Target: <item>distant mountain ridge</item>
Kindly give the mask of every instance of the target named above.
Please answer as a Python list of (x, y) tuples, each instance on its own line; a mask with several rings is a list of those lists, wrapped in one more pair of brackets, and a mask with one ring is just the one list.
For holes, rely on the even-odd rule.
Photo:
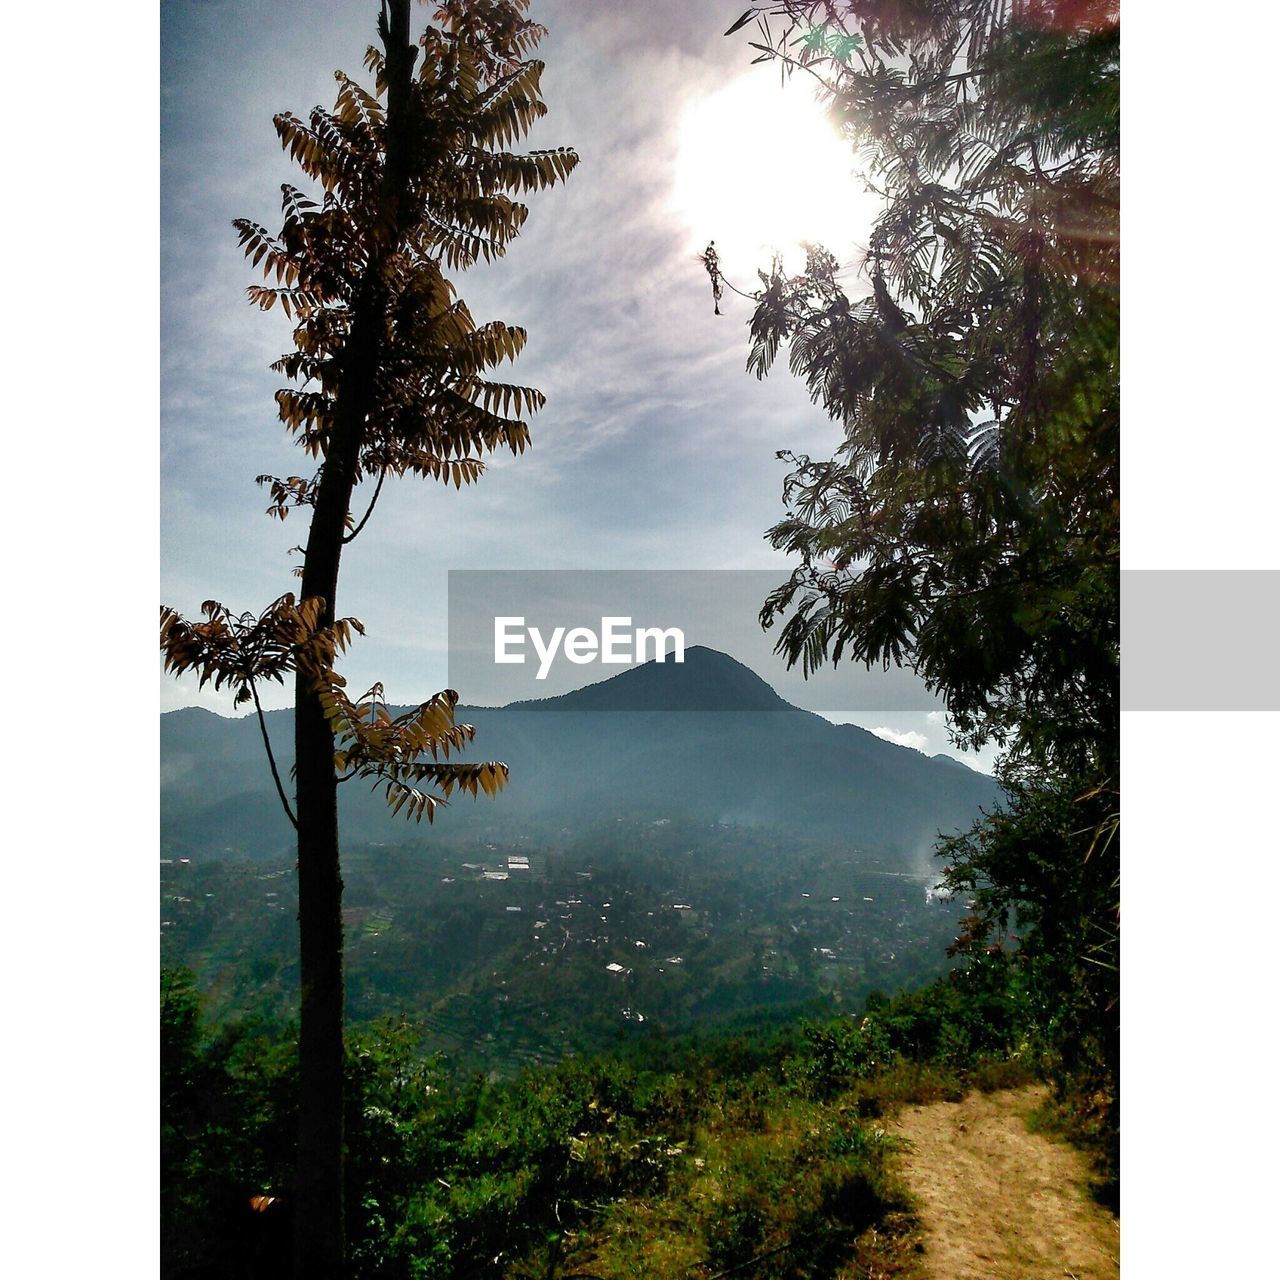
[[(459, 719), (476, 725), (477, 739), (469, 759), (502, 759), (511, 766), (512, 784), (497, 800), (456, 802), (436, 817), (439, 836), (462, 839), (497, 834), (547, 838), (612, 817), (677, 817), (750, 826), (897, 854), (914, 869), (926, 866), (937, 831), (963, 829), (1000, 800), (996, 782), (947, 756), (931, 758), (852, 725), (837, 725), (788, 703), (754, 672), (728, 655), (696, 645), (686, 651), (684, 664), (650, 662), (565, 695), (498, 708), (459, 708)], [(265, 856), (289, 848), (293, 834), (274, 795), (256, 723), (189, 707), (161, 716), (161, 845), (171, 853)], [(378, 795), (353, 782), (341, 795), (344, 840), (397, 842), (434, 836), (390, 815)], [(280, 710), (266, 716), (282, 775), (292, 766), (292, 713)]]
[(508, 704), (507, 710), (604, 711), (762, 711), (799, 710), (787, 702), (753, 670), (725, 653), (702, 646), (689, 646), (679, 664), (672, 657), (631, 667), (612, 677), (554, 697)]

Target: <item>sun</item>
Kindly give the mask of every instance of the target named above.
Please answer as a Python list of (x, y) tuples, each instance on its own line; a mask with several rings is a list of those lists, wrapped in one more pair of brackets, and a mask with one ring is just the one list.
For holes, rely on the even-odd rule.
[(767, 266), (771, 252), (779, 251), (792, 266), (803, 241), (821, 242), (843, 262), (858, 259), (866, 245), (878, 204), (854, 169), (854, 153), (850, 144), (841, 140), (808, 85), (794, 79), (781, 87), (775, 70), (762, 68), (746, 73), (719, 90), (689, 102), (680, 120), (671, 204), (695, 251), (714, 238), (723, 268), (731, 281), (737, 276), (755, 287), (755, 268)]

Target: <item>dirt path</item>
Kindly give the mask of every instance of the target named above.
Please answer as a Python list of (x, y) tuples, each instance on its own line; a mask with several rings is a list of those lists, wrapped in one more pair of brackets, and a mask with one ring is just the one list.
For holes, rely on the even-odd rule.
[(923, 1273), (930, 1280), (1112, 1280), (1119, 1275), (1119, 1221), (1087, 1197), (1087, 1167), (1083, 1156), (1068, 1146), (1027, 1131), (1022, 1117), (1044, 1099), (1044, 1090), (1027, 1088), (989, 1094), (974, 1093), (961, 1102), (905, 1107), (894, 1128), (911, 1143), (901, 1158), (906, 1183), (920, 1202), (924, 1242)]

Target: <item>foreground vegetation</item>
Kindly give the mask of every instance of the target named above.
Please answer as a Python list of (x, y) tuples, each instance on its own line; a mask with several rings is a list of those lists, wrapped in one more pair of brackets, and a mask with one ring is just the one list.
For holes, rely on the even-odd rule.
[[(1005, 1087), (1034, 1077), (1047, 1063), (1017, 966), (999, 958), (949, 976), (921, 992), (869, 999), (861, 1016), (793, 1023), (769, 1033), (650, 1041), (500, 1079), (454, 1069), (442, 1056), (422, 1053), (422, 1028), (389, 1019), (350, 1036), (346, 1062), (351, 1264), (354, 1277), (725, 1275), (750, 1266), (752, 1276), (864, 1274), (873, 1265), (889, 1275), (914, 1246), (912, 1204), (893, 1174), (893, 1141), (881, 1121), (900, 1102), (957, 1098), (971, 1087)], [(296, 1038), (250, 1022), (207, 1028), (192, 974), (166, 969), (162, 983), (162, 1237), (166, 1276), (265, 1276), (286, 1264), (290, 1239), (297, 1096)], [(1064, 1100), (1058, 1115), (1080, 1113)]]

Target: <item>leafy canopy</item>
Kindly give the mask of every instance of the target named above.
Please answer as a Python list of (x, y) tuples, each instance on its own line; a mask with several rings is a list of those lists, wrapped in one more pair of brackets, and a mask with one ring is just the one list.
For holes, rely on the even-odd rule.
[(944, 884), (975, 904), (957, 947), (979, 967), (1003, 963), (1005, 942), (1014, 941), (1034, 1013), (1068, 1076), (1099, 1097), (1114, 1098), (1119, 1046), (1118, 578), (1119, 546), (1119, 6), (1106, 0), (786, 0), (748, 10), (734, 27), (758, 22), (760, 58), (816, 80), (882, 207), (856, 274), (813, 245), (803, 274), (761, 273), (748, 367), (763, 378), (782, 351), (843, 436), (831, 459), (780, 454), (794, 465), (783, 490), (787, 513), (768, 536), (799, 563), (762, 610), (766, 625), (782, 619), (778, 648), (808, 672), (826, 660), (911, 665), (944, 697), (959, 740), (1005, 747), (998, 772), (1008, 802), (965, 835), (943, 841)]
[(912, 665), (944, 698), (959, 735), (974, 746), (992, 739), (1028, 759), (1087, 771), (1112, 769), (1118, 693), (1118, 6), (1077, 0), (791, 0), (757, 8), (762, 55), (818, 81), (882, 208), (856, 274), (813, 245), (803, 274), (761, 273), (749, 367), (762, 378), (786, 343), (790, 367), (841, 429), (843, 440), (827, 461), (787, 453), (786, 515), (768, 535), (800, 563), (763, 609), (766, 625), (784, 617), (778, 648), (808, 672), (827, 660)]
[[(287, 112), (274, 118), (283, 147), (318, 188), (313, 199), (287, 183), (283, 188), (283, 225), (277, 236), (247, 219), (235, 223), (245, 254), (272, 284), (250, 287), (249, 298), (266, 310), (278, 303), (297, 322), (293, 349), (272, 366), (298, 385), (276, 392), (280, 418), (312, 457), (324, 458), (335, 425), (339, 392), (352, 363), (352, 318), (370, 293), (379, 295), (380, 331), (361, 337), (378, 355), (356, 477), (413, 474), (462, 486), (483, 474), (481, 455), (503, 447), (520, 454), (530, 441), (524, 416), (543, 405), (537, 389), (489, 379), (488, 370), (519, 355), (527, 331), (497, 320), (479, 326), (443, 271), (501, 257), (529, 212), (514, 196), (547, 187), (565, 178), (578, 161), (568, 148), (516, 154), (506, 148), (546, 112), (538, 90), (543, 63), (526, 57), (543, 30), (518, 15), (523, 6), (446, 3), (414, 52), (418, 66), (402, 116), (407, 127), (388, 133), (386, 56), (371, 46), (365, 58), (377, 92), (371, 95), (341, 71), (335, 110), (314, 109), (306, 122)], [(272, 486), (272, 512), (279, 516), (314, 499), (316, 479), (261, 477)]]

